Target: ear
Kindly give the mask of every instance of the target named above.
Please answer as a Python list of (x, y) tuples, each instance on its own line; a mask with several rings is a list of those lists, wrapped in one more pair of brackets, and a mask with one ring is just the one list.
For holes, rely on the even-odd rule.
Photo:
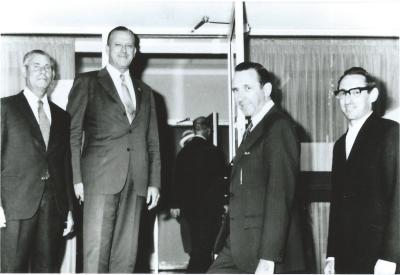
[(262, 89), (263, 89), (264, 94), (265, 98), (271, 97), (270, 96), (272, 91), (272, 87), (271, 83), (267, 82), (268, 83), (265, 83)]
[(26, 78), (28, 73), (27, 72), (27, 68), (24, 64), (21, 68), (21, 72), (24, 78)]
[(52, 80), (54, 80), (56, 75), (55, 69), (53, 67), (52, 72)]
[(369, 94), (369, 102), (371, 103), (375, 102), (378, 98), (379, 94), (379, 91), (376, 87), (372, 89)]

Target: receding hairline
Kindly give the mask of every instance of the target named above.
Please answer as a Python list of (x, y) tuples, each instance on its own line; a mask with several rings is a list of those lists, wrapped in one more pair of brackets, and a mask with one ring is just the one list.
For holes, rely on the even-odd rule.
[(343, 75), (338, 82), (337, 87), (338, 90), (340, 86), (344, 79), (350, 77), (362, 77), (364, 84), (361, 85), (369, 85), (368, 80), (367, 82), (367, 77), (365, 75), (357, 73), (351, 73), (353, 74), (349, 74)]
[(28, 64), (32, 59), (35, 55), (38, 55), (47, 57), (49, 59), (51, 67), (54, 68), (55, 64), (55, 62), (53, 58), (46, 52), (41, 50), (33, 50), (31, 51), (26, 53), (23, 58), (23, 64), (24, 66), (28, 66), (30, 64)]
[(119, 32), (124, 32), (129, 33), (132, 38), (134, 46), (136, 43), (136, 37), (135, 32), (134, 34), (131, 30), (127, 29), (115, 29), (111, 31), (110, 32), (108, 36), (107, 42), (107, 46), (110, 46), (110, 42), (112, 39), (113, 35), (114, 35)]

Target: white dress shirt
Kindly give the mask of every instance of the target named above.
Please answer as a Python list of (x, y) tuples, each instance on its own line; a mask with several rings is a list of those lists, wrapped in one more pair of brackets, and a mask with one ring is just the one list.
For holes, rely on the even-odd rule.
[[(26, 98), (31, 109), (35, 117), (37, 122), (39, 123), (38, 104), (38, 102), (39, 98), (27, 87), (25, 87), (23, 93)], [(47, 96), (46, 95), (41, 99), (43, 103), (43, 109), (51, 125), (51, 121), (52, 121), (51, 117), (51, 113)]]
[(346, 155), (346, 159), (348, 158), (355, 141), (356, 138), (361, 128), (365, 122), (372, 113), (372, 111), (371, 111), (361, 118), (356, 120), (352, 120), (349, 124), (349, 126), (348, 130), (346, 134), (345, 143)]
[[(122, 73), (110, 64), (106, 64), (106, 68), (110, 75), (113, 81), (115, 87), (122, 102), (125, 102), (121, 99), (123, 99), (121, 86), (122, 82), (120, 76)], [(136, 110), (136, 100), (134, 88), (131, 77), (130, 78), (129, 70), (123, 73), (125, 77), (125, 82), (128, 88), (133, 104)]]
[(253, 126), (252, 127), (250, 130), (251, 131), (255, 128), (273, 106), (274, 106), (274, 102), (272, 100), (268, 100), (270, 101), (267, 101), (259, 112), (251, 117), (251, 121)]
[[(345, 142), (346, 158), (347, 159), (350, 153), (359, 132), (365, 121), (369, 118), (372, 113), (371, 111), (361, 118), (356, 120), (352, 120), (349, 124), (348, 130), (346, 134)], [(374, 274), (394, 274), (396, 267), (396, 263), (379, 259), (378, 260), (374, 269)], [(326, 259), (326, 263), (331, 262), (334, 268), (334, 264), (335, 258), (333, 257), (329, 257)], [(332, 273), (325, 270), (325, 274), (330, 274)]]

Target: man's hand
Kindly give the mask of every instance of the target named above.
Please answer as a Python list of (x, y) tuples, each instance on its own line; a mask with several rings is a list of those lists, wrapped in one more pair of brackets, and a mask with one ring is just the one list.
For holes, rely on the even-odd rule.
[(81, 182), (79, 183), (74, 184), (74, 189), (75, 195), (79, 202), (80, 205), (84, 200), (84, 194), (83, 183)]
[(328, 257), (325, 262), (324, 274), (335, 274), (335, 258), (333, 257)]
[(255, 274), (274, 274), (274, 262), (272, 261), (261, 259), (260, 259), (259, 263), (256, 269)]
[(63, 232), (63, 236), (65, 236), (73, 232), (74, 222), (72, 215), (72, 213), (73, 212), (69, 211), (67, 217), (67, 219), (65, 223), (66, 223), (66, 227), (65, 227)]
[(396, 268), (396, 263), (378, 259), (375, 265), (374, 270), (374, 274), (395, 274)]
[(5, 227), (6, 227), (6, 220), (4, 211), (2, 207), (0, 205), (0, 228)]
[(173, 208), (171, 209), (170, 210), (170, 215), (174, 218), (176, 219), (177, 218), (180, 216), (180, 209), (178, 208)]
[(150, 210), (157, 206), (158, 202), (160, 196), (159, 191), (157, 187), (149, 186), (147, 192), (147, 197), (146, 202), (148, 205), (148, 210)]

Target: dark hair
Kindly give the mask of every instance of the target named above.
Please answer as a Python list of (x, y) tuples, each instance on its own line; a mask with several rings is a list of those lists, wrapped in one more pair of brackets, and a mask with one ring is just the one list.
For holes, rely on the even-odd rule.
[(373, 76), (370, 75), (364, 68), (360, 67), (352, 67), (344, 72), (344, 74), (340, 77), (338, 81), (337, 86), (339, 88), (340, 83), (345, 76), (350, 75), (361, 75), (365, 77), (366, 85), (369, 87), (374, 87), (376, 86), (376, 82)]
[(117, 26), (109, 32), (107, 39), (107, 44), (109, 47), (110, 43), (110, 38), (113, 32), (120, 31), (125, 31), (130, 33), (134, 38), (134, 44), (135, 48), (137, 48), (138, 38), (136, 34), (131, 30), (128, 28), (124, 26)]
[(274, 86), (273, 76), (265, 67), (258, 63), (252, 62), (243, 62), (238, 64), (235, 68), (235, 72), (243, 71), (251, 69), (254, 69), (257, 73), (259, 80), (260, 83), (262, 87), (267, 83), (271, 83), (272, 86)]
[(26, 66), (28, 65), (28, 63), (32, 57), (32, 56), (36, 54), (45, 56), (49, 58), (52, 69), (55, 70), (55, 61), (49, 54), (42, 50), (38, 49), (34, 49), (26, 53), (23, 58), (23, 65)]
[(197, 118), (193, 121), (193, 129), (195, 133), (199, 133), (198, 132), (203, 130), (210, 129), (210, 125), (208, 119), (203, 116), (201, 116)]

